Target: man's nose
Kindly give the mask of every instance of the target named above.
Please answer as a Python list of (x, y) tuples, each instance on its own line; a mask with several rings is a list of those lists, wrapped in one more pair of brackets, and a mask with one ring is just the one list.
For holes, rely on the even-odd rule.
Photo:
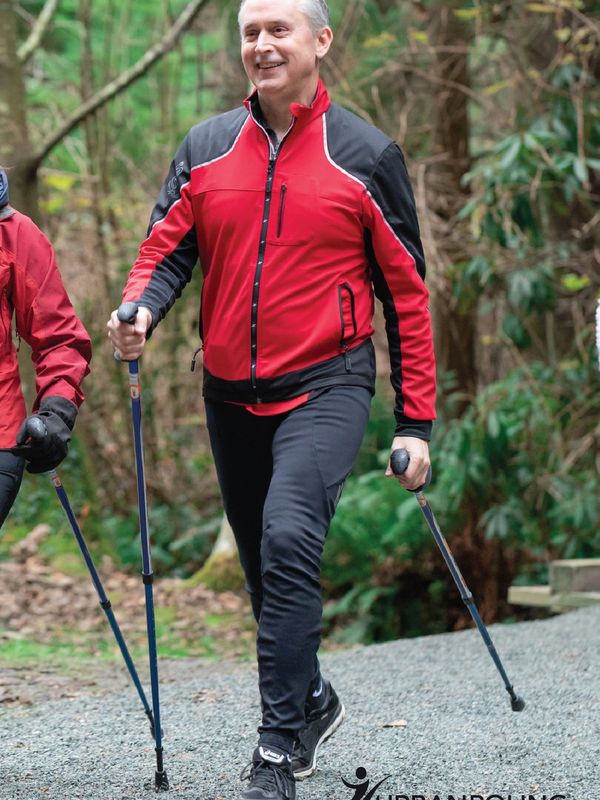
[(256, 49), (260, 51), (267, 51), (273, 48), (272, 37), (268, 30), (264, 30), (259, 33), (257, 38), (256, 45)]

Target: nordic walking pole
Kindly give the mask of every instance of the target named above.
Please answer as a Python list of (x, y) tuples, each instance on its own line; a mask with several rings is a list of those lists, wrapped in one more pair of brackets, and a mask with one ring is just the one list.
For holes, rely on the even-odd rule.
[[(155, 738), (155, 734), (153, 714), (143, 689), (137, 672), (112, 608), (111, 603), (107, 596), (88, 549), (79, 525), (75, 517), (66, 492), (57, 471), (53, 469), (48, 473), (80, 549), (99, 599), (100, 605), (106, 616), (124, 660), (134, 685), (137, 691), (149, 721), (152, 737)], [(26, 430), (31, 439), (38, 440), (43, 439), (47, 434), (44, 423), (38, 418), (34, 416), (28, 420)]]
[[(504, 682), (505, 687), (511, 698), (511, 709), (516, 712), (522, 711), (525, 706), (525, 701), (515, 693), (512, 685), (509, 680), (486, 627), (479, 614), (473, 598), (453, 557), (446, 541), (438, 526), (432, 511), (423, 493), (423, 489), (427, 487), (431, 480), (431, 467), (427, 476), (426, 483), (415, 490), (409, 490), (415, 494), (422, 512), (447, 565), (458, 588), (463, 601), (470, 613)], [(391, 452), (391, 468), (395, 475), (402, 475), (408, 467), (410, 460), (409, 452), (404, 447)]]
[[(153, 578), (147, 514), (147, 504), (141, 420), (141, 391), (138, 359), (128, 362), (135, 458), (136, 463), (137, 485), (140, 527), (140, 535), (143, 569), (143, 580), (145, 592), (147, 629), (152, 698), (155, 726), (156, 760), (155, 787), (156, 791), (167, 791), (170, 787), (163, 763), (162, 732), (160, 718), (159, 683), (153, 593)], [(118, 321), (130, 324), (134, 324), (138, 309), (137, 303), (123, 303), (117, 311)]]

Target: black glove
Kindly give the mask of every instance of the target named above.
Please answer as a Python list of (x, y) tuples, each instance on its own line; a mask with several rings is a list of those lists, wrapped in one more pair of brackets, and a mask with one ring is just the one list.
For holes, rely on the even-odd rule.
[[(26, 468), (31, 473), (35, 474), (49, 471), (57, 467), (67, 455), (69, 442), (77, 414), (77, 407), (67, 399), (59, 396), (50, 396), (43, 399), (40, 404), (39, 411), (25, 420), (18, 431), (16, 439), (16, 446), (10, 449), (13, 454), (24, 458), (29, 462)], [(28, 430), (28, 422), (33, 419), (41, 420), (45, 429), (45, 435), (41, 435), (41, 426), (35, 431)]]

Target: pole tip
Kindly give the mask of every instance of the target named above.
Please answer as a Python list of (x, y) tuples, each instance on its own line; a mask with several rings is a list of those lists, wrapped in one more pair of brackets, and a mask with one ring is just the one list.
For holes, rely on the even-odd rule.
[(511, 700), (511, 707), (513, 711), (518, 712), (522, 711), (525, 707), (525, 702), (522, 697), (518, 696)]
[(166, 771), (165, 770), (159, 771), (157, 770), (155, 773), (155, 788), (156, 792), (167, 791), (170, 789)]

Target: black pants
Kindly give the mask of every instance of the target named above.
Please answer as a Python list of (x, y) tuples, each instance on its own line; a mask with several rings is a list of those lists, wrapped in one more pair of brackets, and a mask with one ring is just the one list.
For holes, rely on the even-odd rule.
[(9, 452), (0, 450), (0, 528), (1, 528), (10, 510), (19, 490), (22, 478), (24, 466), (24, 459), (16, 457)]
[(262, 743), (283, 744), (293, 738), (304, 722), (304, 703), (318, 667), (317, 653), (320, 642), (322, 609), (320, 565), (325, 538), (345, 481), (358, 453), (368, 418), (371, 396), (368, 388), (338, 386), (314, 392), (307, 403), (285, 414), (261, 418), (235, 405), (206, 401), (207, 423), (225, 509), (236, 539), (258, 627), (257, 650), (263, 718), (259, 731)]

